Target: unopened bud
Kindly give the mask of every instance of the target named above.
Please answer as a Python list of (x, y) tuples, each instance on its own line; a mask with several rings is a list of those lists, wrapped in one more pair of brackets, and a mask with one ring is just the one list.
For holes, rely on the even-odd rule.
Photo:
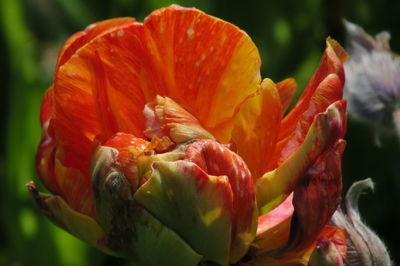
[(333, 243), (326, 237), (321, 237), (317, 242), (316, 247), (312, 253), (309, 261), (308, 266), (343, 266), (343, 261), (340, 253), (336, 247), (334, 243)]
[(347, 254), (345, 264), (350, 265), (379, 266), (387, 266), (392, 265), (387, 248), (379, 237), (367, 225), (362, 222), (358, 209), (358, 201), (359, 197), (364, 190), (368, 188), (373, 189), (374, 185), (371, 179), (370, 178), (353, 183), (353, 184), (347, 193), (344, 206), (335, 213), (331, 220), (334, 225), (346, 229), (348, 235), (347, 244)]

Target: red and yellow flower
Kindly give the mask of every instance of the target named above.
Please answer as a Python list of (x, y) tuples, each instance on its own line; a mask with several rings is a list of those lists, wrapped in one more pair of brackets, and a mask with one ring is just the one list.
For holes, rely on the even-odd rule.
[(174, 6), (154, 11), (141, 23), (132, 18), (119, 18), (96, 23), (75, 34), (64, 44), (59, 55), (53, 85), (46, 91), (41, 110), (42, 139), (37, 154), (37, 168), (41, 181), (53, 195), (40, 194), (32, 182), (28, 187), (42, 210), (52, 221), (83, 240), (110, 254), (132, 258), (140, 265), (195, 265), (209, 262), (225, 265), (238, 262), (246, 255), (248, 265), (307, 264), (311, 253), (318, 243), (327, 243), (344, 257), (346, 250), (343, 229), (326, 225), (341, 200), (341, 157), (345, 144), (343, 138), (346, 127), (345, 103), (342, 99), (344, 76), (342, 64), (347, 55), (337, 42), (329, 38), (320, 65), (296, 105), (284, 115), (295, 93), (296, 85), (292, 78), (276, 84), (269, 79), (260, 80), (260, 56), (249, 36), (234, 25), (207, 15), (193, 8)]

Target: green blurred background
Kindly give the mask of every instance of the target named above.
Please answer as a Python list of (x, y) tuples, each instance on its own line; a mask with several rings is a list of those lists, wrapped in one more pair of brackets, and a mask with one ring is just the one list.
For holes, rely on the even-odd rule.
[[(277, 81), (289, 76), (296, 77), (301, 91), (314, 72), (324, 48), (324, 39), (329, 35), (343, 43), (343, 30), (340, 19), (345, 18), (362, 26), (373, 35), (384, 28), (392, 33), (392, 47), (400, 52), (400, 31), (398, 15), (400, 1), (368, 0), (339, 1), (305, 0), (271, 1), (197, 0), (179, 1), (157, 0), (121, 0), (109, 1), (87, 0), (0, 0), (0, 82), (1, 86), (0, 109), (1, 117), (0, 170), (0, 265), (130, 265), (127, 261), (106, 256), (57, 228), (37, 213), (25, 187), (29, 180), (36, 180), (34, 165), (35, 150), (40, 138), (39, 116), (40, 102), (45, 90), (51, 83), (57, 53), (63, 42), (73, 33), (96, 21), (119, 16), (132, 16), (141, 20), (154, 9), (175, 3), (185, 6), (194, 6), (206, 12), (235, 24), (246, 31), (251, 36), (258, 47), (263, 61), (262, 75)], [(375, 147), (372, 127), (350, 118), (347, 136), (348, 144), (343, 163), (345, 189), (355, 180), (371, 176), (376, 183), (376, 191), (361, 198), (361, 211), (366, 220), (386, 242), (396, 262), (400, 262), (399, 232), (400, 218), (400, 148), (398, 140), (394, 133), (383, 129), (382, 148)]]

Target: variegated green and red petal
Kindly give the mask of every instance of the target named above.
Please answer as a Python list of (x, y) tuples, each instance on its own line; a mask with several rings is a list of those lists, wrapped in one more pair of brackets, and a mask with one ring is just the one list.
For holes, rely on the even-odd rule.
[(247, 100), (242, 106), (235, 121), (235, 125), (232, 132), (232, 141), (236, 145), (238, 154), (242, 157), (251, 171), (253, 178), (256, 179), (260, 177), (265, 173), (266, 167), (272, 156), (276, 141), (279, 133), (279, 129), (282, 113), (282, 107), (280, 97), (275, 85), (270, 79), (265, 79), (261, 84), (258, 92), (252, 97)]
[(345, 131), (346, 121), (346, 102), (343, 100), (336, 102), (328, 107), (326, 111), (315, 116), (314, 120), (303, 142), (288, 159), (283, 162), (278, 168), (265, 174), (256, 181), (256, 191), (258, 206), (261, 214), (267, 213), (282, 202), (295, 188), (302, 179), (307, 170), (321, 154), (338, 140), (343, 137)]
[(302, 143), (313, 120), (314, 116), (323, 111), (331, 104), (336, 101), (342, 99), (344, 80), (343, 62), (347, 59), (347, 55), (343, 48), (333, 39), (327, 38), (327, 47), (317, 70), (299, 100), (293, 108), (285, 117), (282, 121), (278, 140), (278, 144), (275, 150), (273, 158), (267, 168), (274, 169), (290, 156), (299, 146)]
[(339, 140), (335, 145), (324, 152), (316, 161), (313, 166), (309, 168), (302, 179), (296, 187), (294, 191), (293, 203), (295, 211), (293, 215), (289, 239), (283, 250), (290, 252), (297, 252), (308, 248), (308, 246), (315, 242), (318, 236), (340, 204), (342, 188), (341, 163), (341, 157), (345, 147), (345, 141)]
[(184, 161), (170, 162), (164, 162), (160, 161), (153, 164), (153, 172), (149, 180), (138, 189), (134, 195), (135, 200), (162, 223), (170, 228), (183, 238), (195, 251), (203, 256), (207, 260), (224, 265), (228, 264), (230, 252), (232, 220), (233, 212), (233, 197), (227, 176), (215, 176), (207, 175), (203, 170), (193, 163)]
[(286, 200), (277, 207), (259, 218), (257, 234), (256, 239), (253, 244), (260, 252), (264, 252), (284, 246), (286, 251), (295, 252), (301, 251), (313, 243), (333, 214), (341, 200), (341, 191), (342, 187), (341, 178), (341, 158), (345, 144), (344, 140), (339, 140), (336, 145), (325, 151), (307, 171), (300, 182), (296, 187), (294, 191), (294, 198), (290, 195)]
[(209, 174), (219, 176), (227, 176), (233, 193), (233, 205), (232, 238), (230, 261), (232, 263), (240, 259), (245, 253), (252, 242), (256, 233), (257, 221), (257, 210), (255, 197), (253, 180), (250, 172), (242, 158), (224, 146), (213, 140), (201, 140), (195, 142), (187, 147), (184, 159), (194, 163), (200, 167)]
[[(307, 171), (302, 180), (296, 187), (293, 194), (293, 202), (294, 210), (293, 217), (291, 217), (292, 212), (281, 210), (282, 216), (278, 216), (278, 220), (269, 220), (274, 227), (268, 228), (268, 220), (262, 220), (264, 228), (266, 227), (257, 238), (263, 237), (257, 246), (257, 241), (254, 246), (258, 249), (255, 253), (258, 263), (254, 265), (262, 265), (267, 262), (273, 265), (307, 265), (308, 258), (318, 243), (318, 239), (325, 238), (335, 244), (334, 250), (338, 250), (343, 251), (343, 241), (337, 233), (336, 227), (327, 227), (326, 225), (337, 208), (341, 199), (341, 158), (345, 143), (340, 139), (336, 144), (325, 151), (318, 159)], [(290, 228), (290, 233), (286, 243), (282, 242), (282, 238), (275, 237), (274, 233), (280, 235), (284, 236), (284, 229), (288, 230)], [(277, 240), (280, 247), (275, 244), (276, 250), (271, 250), (271, 244), (268, 246), (268, 240), (273, 241)], [(291, 203), (286, 200), (287, 208), (291, 210)], [(278, 212), (281, 206), (278, 207), (270, 212)], [(286, 224), (291, 221), (291, 226)]]

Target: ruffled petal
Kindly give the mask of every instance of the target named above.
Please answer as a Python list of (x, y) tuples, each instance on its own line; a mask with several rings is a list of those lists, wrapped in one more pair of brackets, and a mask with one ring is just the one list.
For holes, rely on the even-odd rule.
[(232, 142), (236, 145), (238, 154), (242, 157), (251, 171), (254, 178), (260, 178), (265, 171), (267, 164), (272, 157), (279, 131), (279, 127), (282, 114), (282, 108), (279, 95), (274, 83), (270, 79), (265, 79), (262, 83), (257, 93), (243, 104), (236, 120), (234, 128), (232, 132)]
[(212, 135), (204, 129), (198, 120), (192, 115), (168, 97), (157, 96), (155, 101), (147, 104), (146, 105), (143, 113), (146, 119), (146, 128), (145, 135), (150, 138), (156, 136), (161, 138), (166, 136), (173, 140), (176, 143), (183, 143), (191, 140), (202, 139), (214, 139)]
[(194, 163), (210, 175), (221, 176), (227, 176), (233, 195), (232, 241), (230, 259), (231, 264), (240, 259), (246, 252), (254, 238), (257, 225), (257, 212), (253, 181), (251, 174), (243, 160), (236, 154), (224, 146), (212, 140), (201, 140), (195, 142), (187, 147), (184, 159)]
[(322, 153), (344, 135), (346, 122), (346, 111), (345, 113), (346, 102), (343, 100), (334, 103), (327, 108), (326, 112), (316, 115), (312, 124), (303, 142), (293, 154), (276, 169), (265, 174), (256, 182), (256, 191), (258, 206), (261, 213), (266, 213), (282, 202), (295, 188), (307, 170)]
[(344, 82), (344, 76), (343, 63), (346, 59), (347, 55), (343, 48), (334, 40), (327, 38), (327, 47), (317, 70), (299, 100), (291, 111), (285, 117), (282, 121), (277, 146), (268, 169), (273, 169), (279, 165), (295, 151), (303, 141), (312, 122), (315, 115), (325, 110), (329, 105), (338, 100), (342, 99)]
[(233, 198), (228, 179), (223, 176), (210, 176), (193, 163), (181, 161), (176, 162), (157, 162), (153, 164), (153, 172), (151, 178), (143, 185), (138, 189), (134, 196), (136, 201), (164, 224), (179, 234), (195, 251), (204, 256), (206, 260), (210, 260), (223, 265), (228, 264), (231, 239), (232, 211)]

